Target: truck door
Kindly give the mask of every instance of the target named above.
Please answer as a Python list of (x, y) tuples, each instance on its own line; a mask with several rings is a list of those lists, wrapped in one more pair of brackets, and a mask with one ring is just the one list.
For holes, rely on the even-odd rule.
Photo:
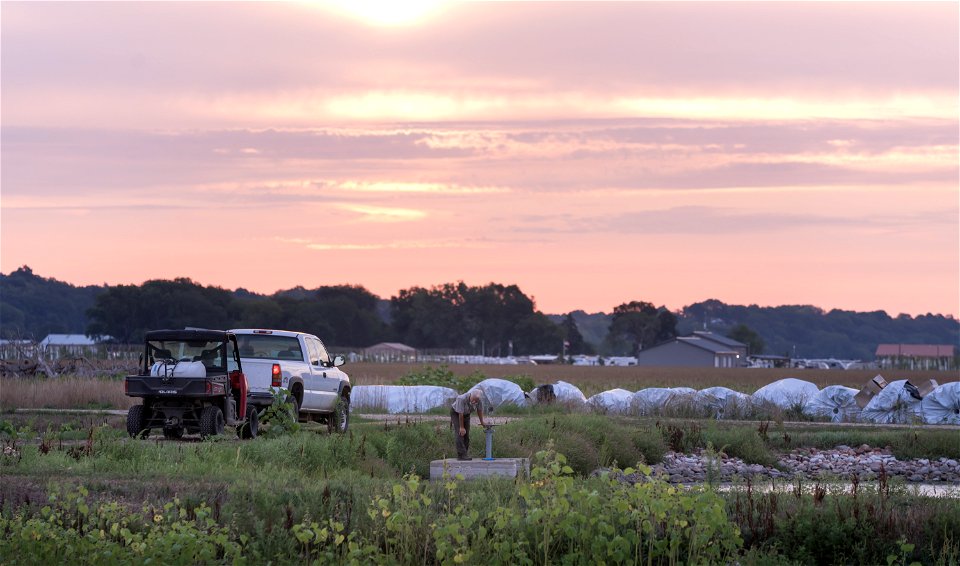
[(305, 401), (308, 394), (311, 398), (309, 404), (304, 403), (307, 409), (313, 409), (323, 411), (330, 410), (335, 402), (339, 384), (335, 374), (331, 374), (330, 369), (324, 366), (322, 362), (326, 361), (328, 355), (319, 340), (311, 337), (303, 337), (308, 354), (308, 359), (311, 373), (308, 386), (305, 391)]

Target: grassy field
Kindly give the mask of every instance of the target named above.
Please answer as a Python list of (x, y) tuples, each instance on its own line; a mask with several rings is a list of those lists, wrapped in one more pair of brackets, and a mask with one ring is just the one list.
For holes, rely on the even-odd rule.
[[(718, 492), (708, 486), (682, 490), (651, 478), (633, 488), (592, 474), (597, 468), (657, 464), (668, 450), (690, 452), (717, 447), (752, 464), (775, 465), (779, 453), (802, 447), (831, 448), (839, 444), (888, 447), (898, 459), (960, 457), (958, 431), (921, 426), (893, 429), (824, 423), (730, 422), (707, 419), (630, 418), (568, 413), (556, 406), (499, 412), (520, 417), (497, 427), (496, 453), (534, 459), (531, 479), (426, 482), (430, 462), (454, 453), (447, 423), (404, 417), (381, 423), (355, 413), (349, 434), (330, 436), (323, 427), (307, 423), (296, 433), (239, 441), (234, 437), (204, 440), (127, 439), (123, 415), (9, 412), (14, 407), (125, 408), (137, 401), (122, 395), (122, 379), (67, 376), (54, 379), (1, 379), (0, 392), (0, 564), (383, 564), (720, 563), (759, 564), (960, 564), (960, 500), (918, 497), (896, 481), (855, 487), (853, 493), (818, 482), (807, 492), (787, 484), (773, 490)], [(618, 387), (631, 390), (655, 386), (727, 386), (748, 393), (782, 377), (799, 377), (823, 386), (834, 384), (858, 386), (875, 372), (542, 366), (450, 366), (450, 370), (465, 377), (478, 371), (489, 378), (525, 374), (536, 384), (567, 380), (589, 394)], [(348, 367), (354, 384), (389, 384), (423, 365), (354, 364)], [(916, 372), (883, 372), (887, 380), (935, 378), (942, 383), (957, 376)], [(482, 430), (472, 430), (475, 456), (483, 450)]]
[[(818, 484), (810, 495), (788, 485), (777, 491), (714, 492), (711, 488), (681, 489), (651, 480), (633, 487), (589, 475), (596, 467), (656, 462), (677, 438), (655, 422), (584, 415), (542, 415), (505, 424), (498, 429), (498, 449), (535, 459), (530, 480), (424, 482), (430, 460), (452, 454), (451, 434), (444, 423), (396, 424), (356, 421), (347, 435), (328, 435), (322, 427), (308, 426), (294, 434), (246, 441), (222, 440), (170, 442), (160, 439), (132, 440), (112, 426), (61, 414), (59, 420), (7, 421), (0, 428), (4, 450), (0, 458), (0, 560), (5, 564), (139, 564), (143, 563), (324, 564), (502, 564), (595, 563), (598, 559), (611, 564), (738, 563), (742, 564), (889, 563), (957, 564), (960, 559), (960, 501), (913, 496), (901, 483), (860, 488), (856, 495)], [(779, 449), (773, 430), (765, 439), (754, 427), (721, 423), (679, 423), (691, 448), (709, 442), (761, 464)], [(840, 436), (807, 438), (804, 442), (890, 443), (900, 451), (960, 452), (950, 431), (839, 431)], [(474, 447), (482, 447), (482, 432), (474, 429)]]

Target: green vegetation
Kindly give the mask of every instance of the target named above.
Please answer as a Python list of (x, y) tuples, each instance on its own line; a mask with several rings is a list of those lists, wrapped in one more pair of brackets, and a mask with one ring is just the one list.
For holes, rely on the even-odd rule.
[[(715, 563), (735, 557), (742, 543), (738, 527), (727, 518), (722, 498), (708, 490), (681, 490), (654, 479), (628, 487), (613, 479), (614, 474), (587, 482), (576, 480), (562, 455), (549, 450), (538, 453), (529, 481), (490, 481), (467, 486), (454, 478), (431, 484), (414, 475), (374, 486), (366, 499), (333, 499), (334, 493), (327, 485), (322, 495), (327, 507), (317, 516), (280, 503), (287, 516), (282, 527), (254, 516), (227, 515), (228, 509), (186, 504), (176, 497), (162, 504), (143, 503), (140, 512), (130, 512), (117, 501), (92, 500), (89, 490), (82, 486), (62, 493), (56, 486), (49, 490), (48, 503), (39, 509), (21, 506), (14, 511), (5, 508), (0, 516), (0, 553), (11, 564), (81, 563), (245, 564), (310, 562), (323, 564), (426, 563), (547, 564), (553, 562), (588, 563), (598, 559), (615, 564)], [(266, 513), (268, 521), (277, 513)]]
[[(488, 377), (478, 370), (468, 375), (459, 375), (450, 370), (447, 365), (442, 364), (438, 366), (424, 366), (418, 370), (411, 370), (396, 381), (394, 385), (431, 385), (451, 388), (461, 393), (465, 392)], [(533, 379), (526, 375), (507, 375), (500, 378), (515, 383), (524, 391), (531, 391), (536, 385)]]
[[(767, 450), (778, 433), (745, 427), (720, 428), (674, 423), (644, 424), (596, 416), (544, 415), (498, 426), (496, 449), (534, 458), (530, 479), (425, 482), (429, 462), (453, 450), (445, 422), (400, 426), (358, 421), (347, 435), (328, 435), (309, 425), (295, 433), (243, 442), (222, 439), (176, 442), (128, 439), (121, 430), (103, 426), (81, 431), (66, 423), (42, 433), (1, 422), (0, 552), (5, 564), (276, 563), (505, 564), (592, 563), (598, 560), (611, 564), (740, 563), (744, 564), (887, 563), (956, 564), (960, 556), (960, 501), (917, 497), (899, 485), (854, 486), (852, 494), (824, 485), (763, 493), (750, 484), (729, 493), (673, 486), (650, 478), (643, 462), (655, 463), (673, 443), (727, 451)], [(628, 462), (639, 462), (636, 485), (618, 481), (636, 470), (615, 468)], [(614, 470), (591, 478), (591, 472), (602, 467)]]

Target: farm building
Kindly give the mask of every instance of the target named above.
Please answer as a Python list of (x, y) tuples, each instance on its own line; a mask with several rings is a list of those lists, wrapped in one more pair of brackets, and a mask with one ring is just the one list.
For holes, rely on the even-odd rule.
[(747, 345), (731, 338), (707, 331), (694, 331), (694, 336), (700, 338), (714, 342), (726, 347), (734, 351), (740, 355), (740, 360), (746, 360), (748, 353), (748, 349)]
[(882, 369), (939, 370), (943, 372), (957, 368), (954, 345), (906, 344), (879, 344), (875, 355), (878, 366)]
[[(729, 368), (740, 367), (746, 360), (745, 356), (732, 346), (725, 345), (698, 335), (680, 337), (668, 342), (640, 351), (637, 356), (637, 366), (680, 366)], [(737, 342), (741, 346), (746, 346)]]
[(111, 340), (109, 336), (103, 337), (99, 340), (80, 334), (50, 334), (37, 345), (46, 358), (55, 359), (64, 356), (81, 356), (91, 354), (97, 350), (97, 345), (104, 341)]
[(382, 362), (404, 362), (417, 361), (418, 353), (415, 348), (401, 343), (383, 342), (374, 345), (364, 349), (364, 358), (368, 360)]

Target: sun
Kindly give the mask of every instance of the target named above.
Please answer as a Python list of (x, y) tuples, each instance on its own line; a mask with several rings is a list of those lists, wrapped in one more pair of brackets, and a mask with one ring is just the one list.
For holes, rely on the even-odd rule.
[(412, 26), (422, 23), (437, 11), (443, 4), (449, 4), (451, 0), (322, 0), (319, 4), (360, 20), (368, 25), (390, 27)]

